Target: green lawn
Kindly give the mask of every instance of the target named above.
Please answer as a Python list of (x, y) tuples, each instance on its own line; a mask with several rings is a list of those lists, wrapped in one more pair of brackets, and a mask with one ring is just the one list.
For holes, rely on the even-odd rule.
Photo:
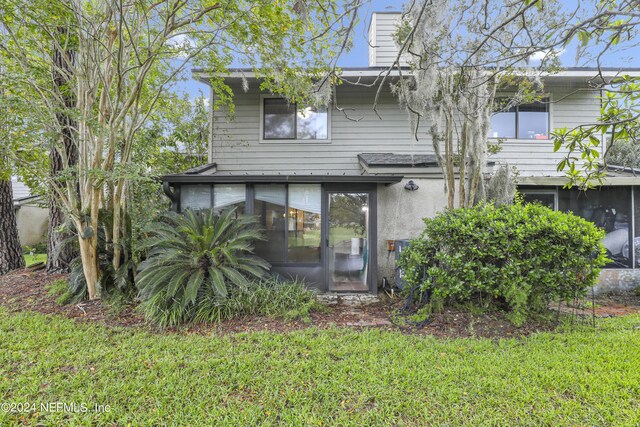
[(24, 257), (26, 264), (27, 267), (37, 263), (42, 262), (46, 263), (47, 259), (47, 254), (35, 254), (33, 255), (29, 254), (25, 254)]
[[(0, 403), (36, 403), (36, 412), (17, 414), (0, 412), (0, 425), (83, 425), (154, 426), (173, 425), (210, 426), (288, 425), (439, 426), (446, 425), (529, 426), (640, 425), (640, 315), (604, 321), (596, 329), (586, 328), (563, 333), (545, 333), (522, 339), (497, 340), (471, 339), (445, 340), (372, 330), (308, 330), (285, 334), (261, 333), (240, 334), (221, 338), (174, 334), (160, 335), (135, 329), (115, 329), (30, 313), (10, 314), (0, 308)], [(87, 406), (88, 413), (42, 412), (39, 405), (50, 401)], [(90, 411), (95, 404), (110, 405), (110, 412), (98, 413)]]

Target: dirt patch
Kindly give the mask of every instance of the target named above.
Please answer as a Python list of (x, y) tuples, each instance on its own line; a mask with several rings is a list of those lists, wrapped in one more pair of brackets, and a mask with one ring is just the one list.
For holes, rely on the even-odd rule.
[(594, 299), (589, 298), (572, 304), (561, 304), (552, 308), (561, 312), (581, 317), (587, 317), (592, 316), (604, 318), (622, 316), (640, 312), (640, 296), (633, 293), (616, 293), (598, 296)]
[[(378, 302), (359, 305), (340, 301), (330, 306), (326, 312), (313, 312), (309, 322), (299, 320), (289, 321), (264, 317), (240, 318), (224, 321), (219, 324), (199, 324), (170, 329), (161, 332), (192, 334), (214, 334), (221, 335), (255, 331), (285, 332), (313, 327), (323, 329), (335, 327), (357, 328), (376, 328), (401, 331), (405, 333), (446, 337), (516, 337), (553, 329), (557, 323), (553, 321), (529, 322), (520, 327), (514, 326), (501, 312), (477, 314), (462, 310), (450, 308), (431, 316), (429, 323), (420, 328), (416, 327), (408, 316), (397, 315), (404, 302), (399, 298), (389, 298), (383, 293)], [(160, 333), (158, 328), (146, 323), (144, 317), (131, 305), (115, 314), (100, 301), (86, 301), (79, 304), (60, 306), (56, 301), (56, 297), (49, 295), (47, 284), (67, 276), (59, 274), (47, 274), (42, 271), (32, 271), (27, 269), (0, 276), (0, 304), (11, 312), (28, 311), (60, 315), (82, 322), (97, 322), (112, 326), (137, 327)], [(620, 316), (640, 312), (640, 297), (630, 294), (622, 294), (596, 298), (594, 307), (589, 300), (577, 306), (564, 305), (553, 307), (561, 315), (569, 315), (578, 318)]]
[(105, 307), (100, 300), (92, 301), (84, 301), (78, 304), (60, 305), (56, 302), (56, 296), (49, 295), (47, 285), (59, 279), (67, 279), (65, 274), (47, 274), (42, 271), (35, 271), (28, 269), (23, 269), (0, 277), (0, 305), (6, 307), (10, 312), (31, 311), (47, 314), (55, 314), (82, 321), (101, 322), (111, 326), (128, 326), (144, 324), (144, 319), (140, 314), (136, 313), (133, 307), (128, 307), (118, 314), (111, 314), (109, 307)]

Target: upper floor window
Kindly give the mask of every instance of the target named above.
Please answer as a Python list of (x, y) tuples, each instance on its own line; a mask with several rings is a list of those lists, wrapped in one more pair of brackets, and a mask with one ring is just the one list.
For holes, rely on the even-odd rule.
[(549, 103), (547, 98), (540, 101), (529, 104), (525, 104), (514, 106), (508, 109), (501, 108), (508, 101), (504, 98), (498, 98), (496, 101), (498, 111), (491, 116), (491, 129), (488, 137), (494, 138), (525, 139), (545, 140), (549, 139)]
[(328, 113), (326, 108), (314, 108), (308, 107), (300, 110), (295, 103), (288, 103), (287, 100), (279, 98), (263, 98), (263, 140), (324, 140), (328, 139)]

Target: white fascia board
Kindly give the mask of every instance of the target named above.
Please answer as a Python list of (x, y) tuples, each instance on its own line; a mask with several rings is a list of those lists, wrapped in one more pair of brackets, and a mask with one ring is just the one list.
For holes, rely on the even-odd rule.
[[(390, 77), (396, 77), (400, 75), (400, 71), (395, 68), (390, 70), (377, 68), (376, 69), (344, 70), (339, 75), (345, 78), (369, 78), (382, 77), (388, 74)], [(566, 70), (555, 73), (541, 73), (542, 79), (585, 79), (594, 78), (599, 75), (597, 69), (591, 70)], [(640, 70), (637, 69), (631, 70), (622, 69), (618, 71), (607, 70), (601, 72), (602, 77), (607, 78), (613, 78), (625, 75), (636, 78), (640, 76)], [(232, 71), (224, 75), (225, 78), (234, 79), (256, 79), (256, 74), (252, 71)], [(207, 84), (207, 79), (213, 76), (210, 72), (194, 71), (194, 78)], [(402, 70), (402, 75), (407, 76), (411, 75), (411, 70)]]
[[(371, 70), (344, 70), (338, 74), (343, 77), (374, 77), (387, 75), (388, 69), (373, 69)], [(249, 79), (256, 79), (256, 74), (252, 71), (248, 72), (238, 71), (232, 71), (223, 75), (225, 78), (236, 79), (246, 78)], [(196, 71), (193, 74), (196, 79), (205, 82), (209, 78), (214, 77), (211, 73)], [(398, 69), (394, 69), (389, 72), (389, 76), (400, 76)], [(402, 75), (409, 75), (412, 73), (408, 70), (403, 70)]]
[[(568, 178), (561, 176), (544, 176), (540, 177), (518, 177), (518, 185), (531, 186), (563, 186), (568, 183)], [(605, 176), (602, 183), (603, 186), (614, 186), (618, 185), (622, 186), (631, 185), (640, 185), (640, 176), (635, 177), (631, 176), (627, 177), (622, 177), (618, 176), (614, 177), (611, 176), (607, 177)]]

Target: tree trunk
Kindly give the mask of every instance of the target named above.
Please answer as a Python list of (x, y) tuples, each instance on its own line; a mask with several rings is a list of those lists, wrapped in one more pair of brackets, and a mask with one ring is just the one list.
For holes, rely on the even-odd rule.
[(13, 194), (11, 180), (0, 180), (0, 274), (4, 274), (12, 270), (25, 267), (25, 264), (18, 235), (17, 224), (13, 202)]
[(99, 277), (99, 270), (97, 254), (97, 239), (96, 232), (94, 229), (92, 237), (83, 238), (81, 232), (78, 237), (80, 248), (80, 255), (82, 259), (83, 269), (87, 285), (88, 297), (91, 300), (98, 298), (97, 291), (97, 285)]
[[(65, 214), (53, 191), (49, 196), (48, 204), (49, 210), (48, 239), (48, 247), (47, 272), (69, 271), (71, 261), (75, 258), (76, 254), (72, 246), (68, 245), (66, 248), (58, 249), (58, 247), (69, 235), (58, 231), (59, 227), (65, 223)], [(55, 177), (61, 173), (64, 168), (63, 160), (58, 151), (54, 149), (50, 153), (50, 160), (51, 164), (50, 171), (52, 177)], [(53, 183), (63, 190), (64, 184), (58, 180), (54, 178)], [(77, 151), (74, 144), (73, 149), (68, 151), (71, 154), (75, 152), (74, 162), (77, 162)]]
[(98, 188), (92, 188), (88, 196), (90, 197), (90, 214), (87, 222), (81, 222), (76, 224), (78, 231), (78, 237), (83, 268), (87, 286), (88, 298), (92, 300), (99, 298), (98, 282), (101, 274), (99, 263), (98, 243), (99, 209), (102, 190)]
[(459, 170), (459, 191), (458, 196), (459, 200), (458, 205), (461, 209), (462, 208), (468, 207), (466, 197), (466, 163), (468, 140), (468, 125), (465, 119), (462, 126), (462, 130), (460, 139), (458, 143), (460, 147)]
[[(47, 272), (69, 271), (71, 260), (77, 255), (71, 246), (58, 250), (58, 246), (69, 236), (58, 232), (58, 228), (65, 223), (65, 214), (55, 192), (51, 191), (49, 199), (48, 251)], [(78, 150), (74, 138), (76, 122), (64, 111), (55, 114), (61, 132), (61, 146), (55, 147), (50, 151), (50, 173), (54, 185), (63, 191), (65, 184), (58, 178), (65, 168), (77, 165), (78, 159)], [(73, 73), (74, 51), (64, 51), (54, 47), (53, 58), (53, 78), (56, 91), (63, 100), (67, 109), (73, 108), (75, 102), (70, 82)], [(58, 31), (62, 38), (67, 36), (67, 30), (59, 27)]]
[(448, 208), (453, 209), (455, 208), (455, 168), (454, 163), (453, 134), (454, 125), (452, 112), (447, 109), (446, 114), (445, 127), (446, 131), (445, 136), (446, 140), (445, 144), (446, 172), (446, 176), (448, 191)]

